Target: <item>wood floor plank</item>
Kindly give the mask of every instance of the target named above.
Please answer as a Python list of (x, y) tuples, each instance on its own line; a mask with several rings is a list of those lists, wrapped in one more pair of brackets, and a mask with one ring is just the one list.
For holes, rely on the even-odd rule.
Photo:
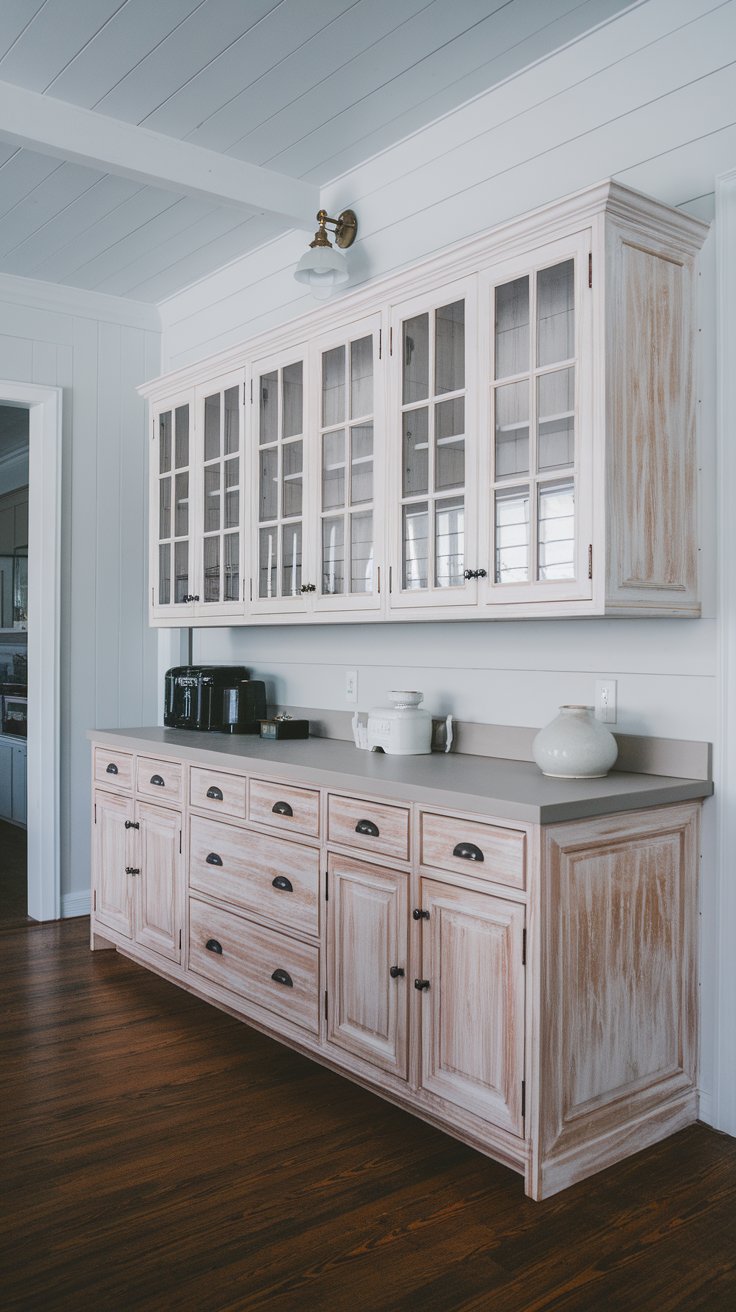
[(0, 958), (0, 1104), (3, 1123), (0, 1204), (0, 1305), (3, 1309), (122, 1312), (129, 1310), (315, 1312), (545, 1312), (732, 1312), (736, 1304), (736, 1142), (698, 1125), (539, 1205), (524, 1199), (520, 1177), (110, 952), (89, 954), (86, 920), (3, 931)]

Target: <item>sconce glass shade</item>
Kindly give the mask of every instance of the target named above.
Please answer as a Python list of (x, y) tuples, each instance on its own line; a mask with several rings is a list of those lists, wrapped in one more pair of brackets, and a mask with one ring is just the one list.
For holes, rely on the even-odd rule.
[(331, 245), (322, 246), (311, 246), (301, 257), (295, 269), (294, 276), (299, 283), (305, 284), (317, 299), (328, 299), (337, 288), (347, 283), (349, 278), (346, 260), (342, 252)]

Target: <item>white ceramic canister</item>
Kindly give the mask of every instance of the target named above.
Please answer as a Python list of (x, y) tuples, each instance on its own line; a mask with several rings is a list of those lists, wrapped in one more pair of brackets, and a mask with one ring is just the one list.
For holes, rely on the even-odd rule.
[(605, 776), (617, 758), (618, 746), (612, 733), (593, 714), (593, 708), (580, 705), (564, 705), (559, 708), (559, 714), (536, 735), (531, 747), (536, 763), (545, 775), (560, 778), (600, 778)]
[(369, 712), (367, 727), (368, 746), (372, 750), (380, 749), (389, 754), (427, 754), (431, 751), (432, 717), (428, 710), (420, 709), (423, 694), (418, 690), (388, 692), (388, 698), (392, 705), (385, 708), (374, 708)]

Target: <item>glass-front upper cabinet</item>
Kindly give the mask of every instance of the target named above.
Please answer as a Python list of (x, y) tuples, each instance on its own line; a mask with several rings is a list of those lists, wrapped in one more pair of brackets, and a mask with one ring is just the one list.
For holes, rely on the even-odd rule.
[(489, 436), (483, 478), (483, 554), (487, 572), (481, 592), (492, 605), (537, 599), (551, 601), (591, 596), (589, 561), (592, 451), (591, 430), (590, 366), (580, 349), (589, 349), (591, 300), (588, 284), (589, 243), (585, 235), (547, 246), (511, 266), (484, 276), (481, 347), (489, 379), (484, 427)]
[(470, 282), (455, 284), (397, 309), (392, 317), (391, 336), (393, 409), (391, 435), (394, 522), (391, 579), (391, 607), (419, 607), (473, 604), (476, 598), (475, 463), (476, 459), (474, 366), (476, 357), (475, 284)]
[(253, 612), (298, 612), (306, 609), (308, 599), (317, 589), (317, 580), (305, 573), (306, 503), (310, 472), (305, 456), (307, 428), (308, 378), (306, 357), (293, 354), (256, 363), (252, 370), (251, 433), (254, 462), (255, 509), (251, 552), (252, 565), (249, 595)]
[(195, 594), (192, 557), (193, 525), (191, 490), (194, 457), (193, 438), (194, 393), (188, 391), (153, 413), (153, 451), (150, 493), (153, 526), (150, 569), (151, 587), (151, 609), (153, 615), (181, 614), (180, 623), (185, 623), (184, 612), (191, 609)]
[(199, 614), (222, 615), (239, 613), (243, 603), (243, 502), (248, 489), (243, 476), (243, 372), (239, 372), (216, 380), (197, 390), (198, 444), (198, 468), (197, 493), (199, 501), (197, 543), (197, 610)]
[(318, 568), (317, 591), (313, 601), (315, 610), (346, 611), (372, 609), (380, 604), (383, 528), (382, 499), (376, 482), (382, 464), (375, 445), (380, 438), (383, 412), (382, 370), (378, 362), (382, 352), (381, 316), (375, 316), (317, 340), (310, 355), (310, 368), (319, 388), (313, 421), (318, 441), (309, 445), (319, 469), (318, 504), (316, 509)]

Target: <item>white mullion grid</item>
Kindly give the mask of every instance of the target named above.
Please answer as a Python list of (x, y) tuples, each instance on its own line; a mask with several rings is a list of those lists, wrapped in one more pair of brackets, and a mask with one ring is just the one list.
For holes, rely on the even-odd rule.
[(276, 588), (275, 595), (278, 599), (283, 597), (283, 572), (282, 567), (284, 519), (283, 510), (283, 455), (284, 435), (283, 431), (284, 415), (284, 403), (283, 390), (284, 386), (283, 367), (278, 367), (277, 372), (277, 425), (276, 438), (277, 466), (276, 470), (277, 488), (276, 518), (275, 525), (276, 551)]

